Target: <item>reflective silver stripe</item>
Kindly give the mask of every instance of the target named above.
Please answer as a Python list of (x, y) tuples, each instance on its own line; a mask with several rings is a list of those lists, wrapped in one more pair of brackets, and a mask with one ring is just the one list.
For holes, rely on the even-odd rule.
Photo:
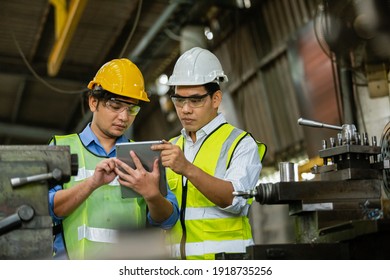
[[(216, 207), (195, 207), (197, 208), (190, 207), (186, 208), (186, 210), (185, 214), (186, 220), (190, 220), (211, 219), (215, 219), (228, 218), (242, 216), (246, 216), (246, 210), (245, 212), (246, 207), (244, 207), (240, 214), (233, 214), (226, 211), (224, 211), (215, 206)], [(249, 207), (248, 203), (246, 206)]]
[(302, 204), (302, 210), (305, 211), (309, 211), (326, 210), (333, 210), (333, 203), (329, 202), (331, 203), (322, 203), (306, 204)]
[(84, 225), (78, 227), (78, 239), (79, 241), (85, 238), (85, 239), (96, 242), (115, 243), (118, 241), (118, 233), (116, 230), (103, 228), (99, 228), (89, 227), (84, 224)]
[[(81, 181), (92, 176), (94, 174), (94, 170), (90, 170), (83, 167), (78, 169), (78, 174), (74, 179), (75, 182)], [(108, 185), (119, 185), (119, 182), (117, 181), (117, 177)]]
[(235, 128), (234, 128), (228, 137), (223, 144), (219, 154), (224, 156), (222, 158), (221, 156), (218, 160), (215, 171), (214, 176), (219, 178), (223, 178), (226, 172), (226, 169), (227, 159), (229, 155), (228, 153), (230, 148), (232, 144), (236, 139), (243, 131), (239, 129)]
[(172, 145), (173, 144), (176, 144), (180, 138), (181, 136), (180, 135), (175, 138), (171, 140)]
[(77, 181), (81, 181), (92, 176), (94, 172), (94, 170), (88, 170), (84, 167), (78, 169), (78, 172), (77, 177), (76, 175), (74, 179), (77, 183)]
[[(186, 256), (198, 256), (206, 254), (215, 253), (246, 253), (246, 247), (249, 246), (254, 245), (253, 239), (249, 239), (247, 240), (232, 240), (214, 241), (194, 242), (190, 243), (186, 243)], [(171, 246), (171, 251), (172, 257), (180, 257), (180, 244), (176, 244)]]
[(111, 182), (108, 184), (114, 186), (119, 186), (120, 185), (117, 179), (118, 179), (118, 177), (114, 177), (116, 178)]

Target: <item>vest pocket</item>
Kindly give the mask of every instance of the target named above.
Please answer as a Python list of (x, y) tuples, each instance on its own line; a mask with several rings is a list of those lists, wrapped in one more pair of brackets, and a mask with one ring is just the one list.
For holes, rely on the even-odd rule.
[(178, 178), (171, 178), (167, 179), (167, 181), (171, 191), (173, 191), (177, 190), (179, 181)]
[(204, 235), (204, 240), (228, 240), (240, 238), (243, 236), (243, 223), (242, 219), (237, 217), (237, 218), (212, 219), (207, 219), (202, 221), (202, 227)]

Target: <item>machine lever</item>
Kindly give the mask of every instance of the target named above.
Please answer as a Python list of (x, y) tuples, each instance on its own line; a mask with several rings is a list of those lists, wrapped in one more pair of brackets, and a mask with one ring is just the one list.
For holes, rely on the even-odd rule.
[(16, 213), (13, 214), (1, 220), (0, 221), (0, 236), (12, 230), (21, 226), (22, 222), (27, 222), (31, 220), (34, 216), (34, 209), (30, 206), (26, 205), (22, 205), (17, 209)]
[(322, 128), (326, 128), (338, 130), (342, 130), (343, 128), (342, 126), (338, 126), (322, 123), (316, 121), (304, 119), (305, 118), (299, 118), (298, 120), (298, 124), (301, 125), (309, 126), (314, 127)]
[(15, 187), (23, 185), (28, 183), (40, 181), (45, 180), (54, 179), (58, 181), (60, 181), (62, 177), (62, 172), (60, 169), (56, 168), (51, 172), (49, 173), (35, 175), (24, 177), (18, 177), (12, 178), (10, 179), (12, 187)]

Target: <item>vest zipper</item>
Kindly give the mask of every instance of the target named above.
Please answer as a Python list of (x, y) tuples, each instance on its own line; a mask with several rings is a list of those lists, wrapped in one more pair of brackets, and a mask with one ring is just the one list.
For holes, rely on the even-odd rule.
[(188, 188), (187, 185), (188, 179), (184, 185), (183, 183), (182, 194), (182, 201), (180, 213), (180, 220), (183, 234), (180, 242), (180, 251), (181, 259), (185, 260), (186, 258), (186, 252), (185, 248), (186, 242), (186, 233), (185, 216), (186, 202), (187, 196), (187, 192)]

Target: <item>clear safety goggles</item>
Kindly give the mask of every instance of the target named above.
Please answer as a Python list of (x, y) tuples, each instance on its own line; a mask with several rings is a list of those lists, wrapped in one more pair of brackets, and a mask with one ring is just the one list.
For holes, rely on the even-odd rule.
[(186, 97), (178, 95), (177, 94), (171, 95), (171, 99), (173, 103), (176, 107), (182, 108), (186, 103), (192, 108), (198, 108), (204, 106), (204, 105), (206, 101), (206, 97), (210, 95), (210, 96), (215, 92), (208, 92), (202, 95), (198, 95), (198, 94)]
[(141, 108), (141, 107), (135, 104), (114, 98), (109, 98), (105, 103), (105, 107), (109, 109), (111, 111), (120, 114), (118, 113), (122, 113), (125, 110), (127, 110), (127, 114), (131, 116), (134, 116), (138, 114)]

